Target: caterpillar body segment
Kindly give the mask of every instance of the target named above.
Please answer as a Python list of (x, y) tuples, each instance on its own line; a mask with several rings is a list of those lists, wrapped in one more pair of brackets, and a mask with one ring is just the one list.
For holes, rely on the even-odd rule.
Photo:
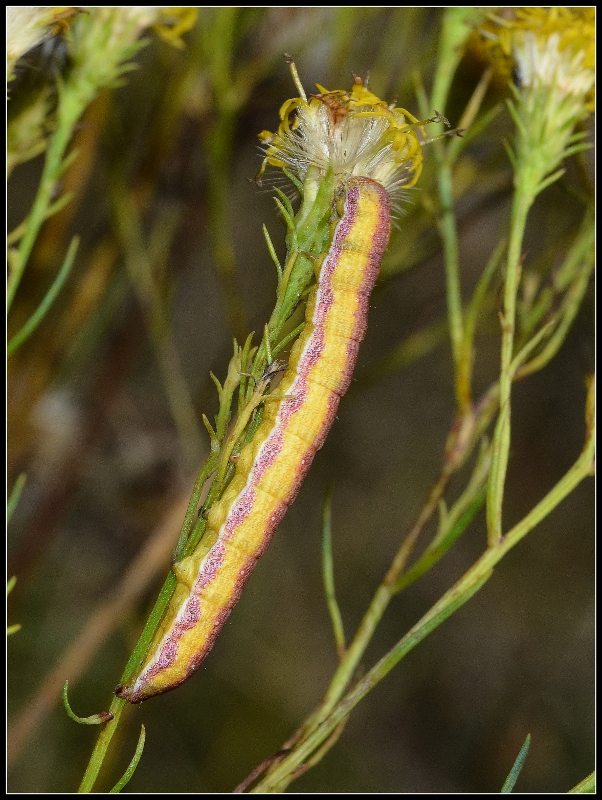
[(206, 532), (196, 552), (174, 565), (178, 584), (139, 673), (128, 685), (118, 686), (115, 693), (134, 704), (178, 686), (197, 669), (213, 645), (256, 564), (265, 551), (275, 531), (296, 496), (318, 449), (323, 445), (335, 417), (340, 400), (350, 385), (360, 345), (366, 330), (369, 299), (390, 234), (390, 202), (388, 192), (380, 183), (365, 177), (350, 177), (345, 181), (341, 217), (332, 230), (328, 252), (317, 265), (317, 282), (307, 300), (305, 327), (292, 348), (287, 369), (277, 389), (285, 400), (266, 402), (263, 417), (252, 441), (243, 448), (236, 463), (236, 473), (220, 500), (208, 511)]

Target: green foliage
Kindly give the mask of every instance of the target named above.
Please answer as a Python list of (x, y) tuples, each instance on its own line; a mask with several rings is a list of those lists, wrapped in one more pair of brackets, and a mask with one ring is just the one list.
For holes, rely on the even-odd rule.
[[(93, 428), (106, 417), (117, 432), (122, 407), (112, 399), (129, 377), (143, 394), (142, 368), (127, 353), (138, 355), (145, 341), (156, 378), (141, 409), (170, 421), (181, 473), (197, 474), (181, 527), (170, 539), (173, 563), (194, 550), (203, 537), (206, 513), (231, 479), (237, 454), (253, 436), (265, 404), (276, 393), (274, 365), (302, 329), (298, 313), (328, 239), (334, 176), (328, 175), (310, 197), (296, 179), (272, 184), (281, 225), (264, 226), (265, 247), (249, 243), (262, 228), (252, 192), (240, 188), (249, 164), (243, 158), (263, 124), (274, 126), (279, 105), (294, 92), (281, 53), (294, 52), (298, 70), (330, 88), (348, 88), (350, 71), (371, 73), (374, 90), (427, 118), (444, 112), (465, 137), (440, 139), (431, 125), (420, 188), (409, 196), (386, 258), (374, 303), (388, 309), (401, 284), (411, 293), (365, 344), (352, 402), (341, 404), (341, 418), (374, 387), (361, 414), (371, 428), (349, 432), (328, 472), (337, 475), (323, 509), (323, 595), (314, 583), (316, 625), (324, 632), (326, 604), (332, 627), (332, 652), (324, 656), (311, 628), (306, 644), (319, 669), (283, 712), (281, 725), (264, 716), (256, 724), (272, 732), (263, 746), (275, 752), (240, 785), (256, 792), (283, 791), (303, 774), (308, 791), (343, 786), (347, 767), (337, 769), (338, 740), (358, 704), (378, 708), (376, 688), (388, 676), (402, 680), (400, 662), (420, 644), (436, 654), (443, 639), (429, 636), (461, 608), (465, 619), (478, 603), (495, 602), (496, 580), (518, 618), (531, 609), (506, 562), (507, 553), (544, 522), (553, 548), (565, 542), (562, 503), (594, 469), (594, 381), (583, 366), (570, 415), (584, 445), (564, 445), (564, 431), (554, 428), (549, 435), (565, 457), (530, 492), (519, 460), (525, 457), (523, 420), (546, 418), (540, 395), (527, 395), (533, 380), (544, 380), (563, 351), (580, 364), (594, 261), (594, 205), (585, 152), (584, 108), (571, 106), (570, 125), (546, 95), (506, 86), (480, 58), (472, 31), (484, 12), (473, 9), (200, 9), (195, 28), (189, 9), (89, 8), (52, 33), (67, 58), (33, 90), (21, 79), (22, 59), (9, 86), (8, 161), (12, 174), (8, 198), (31, 198), (27, 209), (19, 202), (8, 244), (9, 372), (9, 471), (13, 473), (9, 512), (15, 527), (36, 510), (36, 492), (47, 494), (46, 517), (18, 552), (52, 561), (53, 510), (68, 496), (95, 437), (71, 432), (68, 445), (34, 449), (33, 411), (58, 386), (85, 393)], [(181, 740), (175, 752), (154, 724), (143, 757), (144, 725), (136, 753), (113, 792), (120, 791), (134, 775), (151, 792), (159, 770), (173, 776), (187, 747), (207, 773), (172, 791), (224, 791), (267, 754), (253, 751), (255, 714), (226, 673), (202, 673), (195, 679), (204, 712), (196, 711), (192, 733), (208, 737), (186, 742), (187, 710), (173, 692), (162, 706), (176, 709)], [(51, 739), (43, 723), (68, 675), (74, 685), (119, 619), (105, 620), (102, 605), (90, 613), (89, 637), (42, 681), (32, 700), (20, 695), (8, 748), (13, 764), (36, 729)], [(168, 563), (166, 555), (127, 574), (117, 593), (140, 581), (120, 614), (130, 655), (120, 680), (126, 683), (142, 661), (176, 584), (170, 571), (145, 623), (130, 618)], [(380, 456), (367, 464), (368, 439), (391, 419), (386, 399), (399, 371), (413, 389), (412, 370), (420, 370), (421, 388), (414, 420), (421, 419), (417, 452), (400, 467), (385, 435)], [(127, 706), (113, 696), (110, 711), (81, 720), (72, 713), (63, 694), (70, 719), (104, 725), (79, 791), (91, 791), (99, 777), (108, 788), (119, 772), (105, 757)], [(38, 600), (21, 634), (21, 664), (52, 664), (58, 653), (33, 656), (44, 623), (44, 575), (24, 568), (18, 584)], [(457, 781), (441, 776), (433, 751), (429, 787), (438, 779), (469, 791), (494, 790), (504, 779), (480, 767)], [(69, 620), (78, 603), (67, 568), (79, 542), (75, 537), (59, 561), (68, 608), (52, 641), (70, 642)], [(145, 494), (135, 494), (133, 529), (152, 530), (173, 499), (165, 490), (147, 515)], [(450, 375), (441, 416), (452, 420), (446, 431), (429, 416), (434, 362)], [(500, 704), (500, 725), (511, 728), (513, 754), (523, 739), (518, 693)], [(306, 509), (298, 513), (306, 562), (317, 572), (319, 533)], [(295, 670), (290, 656), (284, 669), (262, 638), (276, 665), (256, 679), (252, 660), (240, 667), (241, 680), (263, 685)], [(381, 767), (362, 730), (359, 761), (374, 759), (372, 774), (358, 790), (375, 790)], [(551, 775), (557, 792), (587, 770), (577, 762)], [(233, 713), (220, 732), (211, 718), (235, 700), (246, 710), (244, 723)], [(426, 710), (434, 703), (434, 678), (451, 653), (413, 681), (428, 683)], [(485, 675), (493, 668), (468, 632), (463, 645)], [(44, 158), (32, 191), (21, 171), (41, 153)], [(280, 748), (278, 738), (311, 702), (316, 706)], [(209, 675), (225, 684), (222, 700), (203, 699)], [(381, 471), (399, 488), (400, 497), (376, 493)], [(62, 751), (51, 786), (73, 779)], [(523, 782), (537, 754), (542, 728), (528, 724), (534, 738)], [(81, 771), (81, 729), (71, 742), (73, 769)], [(49, 791), (20, 773), (14, 791)], [(399, 422), (413, 410), (403, 388), (397, 398)], [(527, 754), (524, 747), (503, 789), (510, 792)], [(331, 751), (332, 784), (314, 767)], [(351, 510), (337, 507), (337, 497), (349, 498), (347, 480), (358, 495)], [(112, 677), (104, 672), (94, 702), (110, 693)], [(395, 531), (380, 507), (397, 503)], [(165, 747), (156, 768), (148, 752), (155, 742)], [(236, 762), (238, 735), (243, 736), (248, 755)], [(242, 635), (254, 638), (261, 624), (252, 620)], [(228, 777), (211, 773), (208, 752)], [(412, 703), (396, 696), (402, 720)], [(142, 713), (160, 714), (160, 702), (152, 700)], [(404, 612), (393, 620), (383, 618), (389, 606)], [(361, 462), (365, 466), (359, 484), (350, 476)], [(150, 25), (175, 47), (149, 36)], [(202, 272), (209, 250), (213, 279)], [(590, 778), (571, 791), (593, 791)], [(288, 643), (285, 629), (266, 634)], [(530, 546), (547, 550), (548, 544), (535, 536)], [(421, 323), (407, 326), (408, 307)], [(193, 305), (180, 286), (193, 285)], [(445, 293), (446, 310), (432, 299)]]
[(505, 781), (501, 791), (501, 793), (511, 793), (514, 787), (526, 760), (530, 746), (531, 740), (530, 734), (528, 735), (525, 740), (509, 774)]

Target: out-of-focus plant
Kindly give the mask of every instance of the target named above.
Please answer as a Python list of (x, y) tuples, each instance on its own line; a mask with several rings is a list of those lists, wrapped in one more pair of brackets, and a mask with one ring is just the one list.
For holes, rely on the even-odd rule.
[[(566, 339), (590, 286), (594, 260), (594, 200), (585, 178), (575, 201), (579, 218), (571, 230), (533, 263), (525, 246), (532, 207), (539, 196), (563, 175), (568, 158), (580, 165), (594, 96), (594, 21), (592, 9), (519, 9), (491, 12), (452, 8), (440, 12), (436, 63), (428, 84), (416, 73), (413, 78), (422, 118), (448, 113), (462, 59), (477, 48), (492, 60), (454, 124), (465, 131), (462, 139), (434, 138), (425, 148), (426, 174), (421, 193), (399, 224), (404, 235), (393, 241), (382, 273), (388, 277), (409, 268), (437, 247), (435, 232), (439, 235), (445, 268), (447, 322), (436, 320), (383, 356), (364, 377), (371, 382), (421, 358), (442, 343), (446, 329), (450, 341), (455, 395), (455, 416), (442, 450), (441, 466), (410, 530), (406, 533), (353, 636), (345, 635), (345, 620), (336, 599), (331, 541), (336, 532), (328, 500), (323, 515), (323, 568), (325, 589), (339, 661), (320, 703), (276, 753), (256, 768), (238, 789), (259, 792), (281, 791), (319, 762), (340, 737), (352, 711), (405, 656), (485, 585), (499, 562), (594, 471), (594, 378), (586, 380), (583, 448), (565, 474), (532, 508), (508, 525), (502, 512), (511, 464), (513, 387), (550, 363)], [(204, 76), (191, 92), (192, 68), (164, 104), (166, 131), (169, 105), (181, 97), (211, 118), (203, 130), (211, 169), (208, 180), (208, 216), (215, 262), (231, 328), (239, 336), (224, 382), (216, 380), (220, 406), (213, 425), (203, 416), (210, 441), (210, 455), (198, 473), (177, 548), (178, 555), (195, 545), (204, 525), (199, 513), (202, 488), (215, 469), (219, 477), (202, 509), (218, 496), (235, 468), (230, 460), (233, 441), (254, 433), (247, 425), (266, 385), (261, 380), (267, 363), (280, 356), (299, 330), (282, 331), (299, 298), (283, 294), (283, 268), (269, 235), (267, 244), (278, 272), (279, 299), (255, 349), (245, 332), (243, 296), (237, 286), (227, 181), (232, 168), (236, 124), (275, 62), (276, 45), (246, 59), (239, 54), (263, 20), (259, 10), (203, 9), (188, 62)], [(55, 194), (61, 177), (72, 163), (67, 147), (82, 113), (101, 90), (118, 83), (141, 47), (140, 33), (152, 25), (177, 48), (197, 17), (188, 9), (60, 9), (28, 16), (8, 55), (10, 77), (21, 54), (49, 35), (65, 36), (71, 61), (57, 82), (55, 107), (49, 92), (42, 92), (9, 123), (9, 165), (15, 165), (45, 150), (44, 168), (29, 215), (10, 236), (8, 297), (10, 309), (45, 221), (62, 210), (69, 197)], [(148, 194), (143, 178), (129, 197), (123, 164), (114, 163), (110, 195), (118, 239), (158, 357), (182, 445), (191, 460), (200, 449), (197, 424), (170, 333), (161, 277), (166, 250), (145, 239), (142, 220)], [(475, 171), (469, 149), (484, 140), (501, 121), (514, 127), (507, 150), (512, 169), (512, 206), (507, 228), (500, 231), (470, 293), (464, 283), (459, 243), (459, 208), (477, 187), (495, 197), (500, 178)], [(480, 555), (464, 573), (386, 653), (369, 665), (365, 653), (391, 601), (423, 576), (450, 551), (484, 507), (487, 514)], [(300, 243), (298, 223), (289, 199), (278, 190), (278, 206), (287, 226), (289, 251), (283, 265), (287, 277), (291, 259), (307, 262), (307, 278), (324, 239), (322, 213)], [(67, 280), (77, 255), (74, 238), (55, 280), (38, 307), (18, 328), (9, 341), (9, 353), (23, 354), (28, 339)], [(475, 340), (480, 327), (491, 331), (499, 320), (500, 364), (486, 389), (477, 388)], [(115, 698), (80, 790), (92, 790), (125, 705)], [(332, 47), (338, 59), (370, 19), (370, 10), (340, 9), (337, 15)], [(375, 75), (396, 71), (394, 25), (384, 39)], [(173, 587), (170, 574), (143, 636), (150, 637)], [(485, 101), (491, 82), (507, 86), (508, 104), (487, 107)], [(119, 791), (143, 763), (144, 730), (132, 763), (113, 791)], [(315, 19), (300, 14), (295, 31), (300, 40)], [(506, 785), (516, 782), (523, 759), (519, 757)], [(164, 217), (160, 231), (172, 237), (175, 227)], [(439, 525), (429, 541), (423, 542), (436, 515)]]

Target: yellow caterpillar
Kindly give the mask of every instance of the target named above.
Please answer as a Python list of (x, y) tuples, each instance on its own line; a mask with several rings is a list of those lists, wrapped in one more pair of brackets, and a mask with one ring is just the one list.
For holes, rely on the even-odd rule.
[(347, 183), (342, 216), (333, 230), (330, 247), (319, 268), (318, 282), (308, 298), (305, 328), (292, 349), (288, 367), (278, 388), (287, 399), (266, 404), (263, 418), (253, 440), (240, 452), (235, 475), (220, 501), (211, 508), (203, 541), (198, 551), (173, 566), (179, 582), (142, 669), (130, 686), (119, 686), (116, 693), (133, 703), (169, 690), (185, 681), (198, 667), (212, 647), (260, 556), (264, 553), (276, 529), (299, 490), (317, 450), (323, 445), (336, 413), (340, 399), (349, 387), (361, 342), (366, 330), (369, 299), (390, 234), (390, 203), (387, 191), (379, 184), (367, 178), (351, 178)]
[(339, 402), (350, 385), (359, 347), (366, 331), (369, 300), (390, 235), (391, 199), (416, 182), (422, 166), (421, 145), (415, 131), (422, 126), (407, 111), (385, 104), (357, 79), (350, 92), (324, 90), (307, 98), (292, 64), (293, 77), (302, 95), (283, 104), (278, 133), (261, 133), (266, 149), (265, 164), (292, 170), (303, 184), (306, 196), (315, 196), (319, 182), (328, 171), (335, 176), (337, 207), (326, 254), (315, 262), (317, 283), (308, 296), (304, 329), (292, 349), (288, 365), (277, 390), (282, 400), (266, 402), (261, 422), (251, 442), (241, 450), (233, 478), (219, 501), (209, 509), (206, 532), (195, 552), (173, 566), (178, 583), (139, 672), (127, 685), (118, 685), (116, 694), (134, 704), (178, 686), (196, 670), (210, 650), (256, 564), (298, 492), (317, 450), (323, 445), (335, 417)]

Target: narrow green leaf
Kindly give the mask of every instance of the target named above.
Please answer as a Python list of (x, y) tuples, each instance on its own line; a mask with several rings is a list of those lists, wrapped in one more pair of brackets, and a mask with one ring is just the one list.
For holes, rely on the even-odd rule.
[(141, 727), (141, 731), (135, 753), (123, 776), (108, 793), (119, 793), (129, 781), (133, 775), (139, 762), (144, 748), (145, 740), (145, 728), (143, 724)]
[(294, 329), (286, 336), (272, 349), (272, 357), (274, 357), (280, 353), (287, 345), (299, 335), (305, 326), (305, 321), (298, 326)]
[(285, 168), (283, 168), (283, 172), (286, 176), (294, 185), (299, 192), (302, 198), (303, 197), (304, 189), (303, 185), (297, 178), (294, 174)]
[[(52, 216), (56, 214), (66, 206), (72, 200), (74, 195), (73, 192), (67, 192), (59, 197), (57, 201), (50, 205), (45, 215), (44, 220), (48, 219)], [(27, 229), (29, 222), (29, 215), (15, 228), (7, 235), (6, 240), (7, 246), (11, 246), (20, 240), (24, 235)]]
[(14, 335), (7, 345), (7, 356), (10, 357), (21, 344), (35, 331), (59, 293), (65, 282), (72, 268), (79, 243), (79, 237), (74, 237), (71, 242), (64, 261), (54, 281), (45, 296), (36, 310), (18, 333)]
[(209, 373), (211, 379), (214, 383), (217, 389), (218, 395), (218, 399), (221, 400), (222, 392), (222, 386), (219, 380), (212, 371)]
[(294, 245), (291, 250), (297, 249), (295, 239), (296, 235), (296, 231), (293, 219), (285, 206), (276, 196), (274, 200), (278, 209), (282, 215), (289, 233), (293, 238)]
[(262, 227), (264, 238), (266, 242), (267, 247), (272, 260), (276, 267), (278, 278), (278, 285), (279, 287), (282, 279), (283, 271), (282, 266), (276, 252), (267, 228), (264, 223)]
[(405, 589), (416, 581), (441, 559), (470, 524), (485, 502), (486, 494), (486, 486), (483, 486), (468, 507), (448, 529), (441, 538), (437, 538), (416, 563), (399, 578), (394, 587), (394, 592), (398, 593)]
[(121, 678), (120, 685), (127, 685), (141, 665), (148, 650), (155, 632), (158, 627), (169, 602), (175, 590), (177, 584), (177, 580), (174, 572), (170, 570), (164, 583), (161, 589), (152, 611), (148, 618), (142, 633), (131, 656), (127, 663)]
[(511, 793), (523, 767), (529, 750), (531, 739), (530, 733), (528, 734), (510, 771), (505, 781), (501, 790), (501, 793)]
[(291, 222), (294, 222), (295, 214), (294, 210), (290, 201), (288, 197), (282, 190), (277, 187), (274, 187), (275, 191), (280, 199), (283, 205), (286, 209), (286, 212), (290, 218)]
[(571, 793), (595, 793), (596, 789), (595, 782), (595, 771), (594, 771), (568, 792)]
[(26, 473), (21, 473), (16, 480), (12, 488), (8, 499), (7, 508), (7, 524), (9, 523), (20, 498), (21, 493), (24, 487), (26, 480)]
[[(17, 576), (12, 576), (7, 582), (7, 598), (12, 591), (17, 581)], [(7, 637), (17, 632), (22, 628), (21, 624), (15, 624), (7, 626)]]
[(322, 557), (323, 579), (327, 605), (331, 620), (339, 661), (344, 657), (346, 648), (342, 618), (336, 598), (334, 582), (334, 576), (332, 552), (332, 535), (331, 514), (332, 486), (328, 486), (324, 498), (322, 524)]
[(113, 714), (109, 712), (102, 712), (84, 718), (76, 715), (72, 710), (67, 697), (68, 685), (68, 681), (66, 681), (63, 688), (62, 697), (64, 706), (68, 716), (74, 721), (79, 724), (88, 725), (98, 725), (103, 724), (113, 719)]

